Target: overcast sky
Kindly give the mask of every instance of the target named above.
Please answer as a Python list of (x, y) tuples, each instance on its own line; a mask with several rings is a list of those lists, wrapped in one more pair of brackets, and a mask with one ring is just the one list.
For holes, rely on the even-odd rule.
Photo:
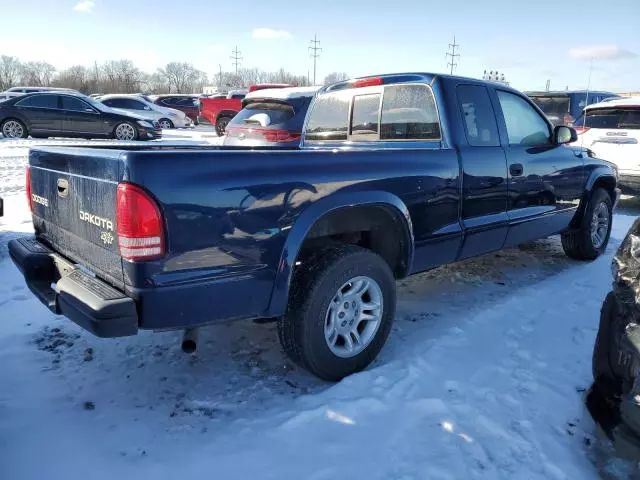
[(456, 73), (480, 78), (485, 70), (501, 70), (517, 89), (543, 89), (548, 78), (553, 89), (587, 87), (590, 59), (594, 58), (591, 88), (621, 91), (640, 90), (640, 0), (619, 0), (610, 4), (600, 1), (519, 0), (447, 1), (406, 0), (402, 2), (351, 0), (325, 0), (321, 2), (294, 2), (290, 0), (245, 0), (238, 2), (203, 0), (58, 0), (47, 2), (43, 0), (0, 1), (3, 22), (0, 55), (14, 55), (23, 60), (46, 60), (61, 69), (76, 64), (93, 65), (94, 61), (129, 58), (145, 71), (152, 71), (170, 61), (187, 61), (210, 74), (217, 73), (220, 64), (225, 71), (232, 71), (231, 51), (237, 45), (243, 56), (242, 66), (273, 70), (282, 67), (299, 75), (313, 68), (308, 53), (309, 40), (317, 33), (322, 51), (318, 63), (318, 80), (331, 71), (345, 71), (351, 76), (408, 71), (444, 72), (448, 70), (445, 53), (455, 34), (460, 54)]

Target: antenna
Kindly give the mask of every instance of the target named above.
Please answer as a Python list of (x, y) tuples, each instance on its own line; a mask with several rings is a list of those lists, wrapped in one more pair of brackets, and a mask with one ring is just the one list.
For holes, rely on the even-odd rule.
[[(586, 94), (585, 104), (585, 108), (583, 111), (583, 133), (586, 126), (586, 108), (588, 105), (589, 96), (591, 81), (593, 62), (593, 57), (591, 57), (590, 60), (588, 79)], [(584, 135), (585, 134), (581, 135), (581, 148), (583, 148), (584, 139)]]
[(313, 59), (313, 75), (314, 81), (313, 85), (316, 85), (316, 69), (317, 59), (322, 51), (322, 48), (319, 47), (320, 42), (317, 38), (317, 34), (314, 34), (314, 39), (310, 40), (310, 44), (308, 48), (310, 55)]
[(238, 71), (238, 67), (241, 63), (242, 59), (241, 52), (239, 51), (237, 46), (236, 45), (234, 49), (232, 52), (232, 56), (230, 57), (232, 61), (232, 63), (235, 67), (235, 74), (237, 75)]
[(449, 46), (451, 50), (451, 52), (447, 51), (446, 55), (447, 57), (451, 57), (451, 59), (447, 64), (448, 67), (450, 67), (450, 73), (452, 76), (454, 68), (459, 64), (454, 60), (461, 55), (457, 54), (456, 55), (456, 50), (460, 45), (456, 43), (455, 34), (453, 38), (453, 43), (450, 43)]

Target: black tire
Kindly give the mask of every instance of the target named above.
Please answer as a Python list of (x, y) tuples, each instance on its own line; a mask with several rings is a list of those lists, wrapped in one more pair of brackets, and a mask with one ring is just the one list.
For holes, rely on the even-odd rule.
[(222, 116), (217, 119), (215, 127), (216, 128), (216, 132), (218, 136), (222, 136), (225, 135), (226, 128), (229, 122), (231, 121), (232, 117), (226, 116)]
[[(389, 334), (395, 314), (396, 301), (395, 280), (389, 265), (377, 253), (352, 245), (336, 244), (319, 250), (303, 260), (302, 264), (294, 274), (293, 282), (291, 288), (287, 313), (278, 322), (278, 333), (282, 347), (287, 355), (296, 363), (322, 379), (336, 381), (365, 368), (374, 360), (382, 348)], [(366, 347), (356, 355), (346, 358), (338, 356), (330, 349), (325, 337), (325, 326), (329, 306), (338, 290), (350, 280), (360, 276), (366, 276), (375, 281), (380, 288), (382, 296), (382, 313), (379, 326)]]
[[(114, 139), (119, 140), (127, 141), (131, 140), (135, 140), (139, 139), (139, 132), (137, 128), (133, 123), (129, 122), (119, 122), (114, 129), (113, 134)], [(127, 125), (133, 129), (134, 135), (133, 133), (133, 138), (127, 139), (119, 138), (119, 127), (126, 125)]]
[[(25, 124), (21, 121), (15, 118), (8, 118), (4, 120), (0, 126), (0, 133), (2, 133), (5, 138), (28, 138), (29, 134), (28, 130)], [(9, 126), (10, 122), (16, 123), (20, 126), (22, 133), (18, 136), (13, 136), (5, 135), (5, 126)]]
[(159, 120), (159, 125), (160, 123), (161, 128), (165, 129), (171, 129), (175, 128), (174, 124), (173, 123), (170, 119), (166, 118), (163, 118)]
[[(564, 251), (568, 257), (579, 260), (593, 260), (605, 252), (608, 243), (611, 231), (613, 217), (612, 213), (612, 200), (606, 190), (600, 188), (594, 191), (586, 208), (583, 221), (578, 229), (573, 230), (562, 233), (561, 238)], [(601, 245), (594, 245), (591, 234), (592, 221), (595, 211), (603, 204), (608, 213), (608, 223), (604, 240)]]
[(613, 292), (609, 292), (602, 305), (600, 315), (600, 323), (594, 346), (592, 358), (592, 371), (595, 384), (608, 400), (619, 397), (622, 392), (622, 380), (624, 372), (620, 371), (616, 361), (618, 343), (615, 337), (620, 334), (620, 329), (625, 326), (619, 323), (624, 322), (616, 296)]

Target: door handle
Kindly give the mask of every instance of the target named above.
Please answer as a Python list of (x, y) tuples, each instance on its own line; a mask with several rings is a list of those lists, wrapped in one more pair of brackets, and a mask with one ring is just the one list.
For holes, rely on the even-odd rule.
[(510, 175), (514, 177), (523, 175), (523, 165), (518, 163), (514, 164), (511, 164), (509, 168)]

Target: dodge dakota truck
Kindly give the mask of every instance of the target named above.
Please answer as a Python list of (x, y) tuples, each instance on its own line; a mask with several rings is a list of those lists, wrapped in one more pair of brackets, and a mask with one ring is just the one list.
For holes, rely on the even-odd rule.
[(610, 234), (613, 208), (619, 196), (616, 168), (585, 149), (567, 145), (577, 138), (573, 128), (553, 125), (526, 95), (500, 84), (446, 75), (412, 73), (360, 78), (327, 86), (319, 91), (308, 111), (300, 147), (280, 148), (149, 146), (82, 148), (45, 147), (30, 149), (26, 187), (36, 235), (10, 241), (8, 251), (32, 291), (53, 313), (62, 314), (101, 338), (133, 335), (140, 330), (184, 329), (183, 349), (194, 350), (199, 326), (234, 319), (266, 319), (277, 321), (282, 348), (295, 362), (324, 379), (336, 380), (366, 367), (378, 355), (391, 329), (396, 307), (395, 280), (442, 265), (559, 233), (566, 253), (574, 259), (593, 260), (605, 250)]

